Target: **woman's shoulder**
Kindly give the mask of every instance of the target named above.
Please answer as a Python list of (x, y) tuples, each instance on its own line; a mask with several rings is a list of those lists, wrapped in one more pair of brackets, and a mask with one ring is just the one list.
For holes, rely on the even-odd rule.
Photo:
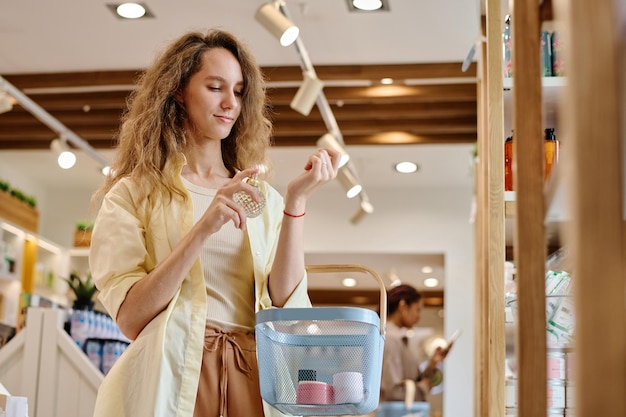
[(114, 196), (125, 196), (131, 198), (136, 195), (140, 192), (147, 192), (146, 186), (141, 184), (137, 181), (128, 176), (119, 179), (110, 189), (107, 193), (107, 195)]
[(147, 197), (155, 193), (146, 183), (145, 183), (129, 177), (123, 177), (116, 182), (110, 189), (105, 196), (104, 199), (124, 206), (129, 205), (138, 208), (145, 205), (147, 202)]

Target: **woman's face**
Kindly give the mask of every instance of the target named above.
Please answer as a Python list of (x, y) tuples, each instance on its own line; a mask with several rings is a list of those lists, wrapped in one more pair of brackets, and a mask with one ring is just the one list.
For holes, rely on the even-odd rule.
[(420, 319), (423, 306), (423, 301), (421, 298), (419, 301), (407, 304), (403, 301), (401, 306), (403, 309), (402, 314), (402, 318), (403, 326), (407, 328), (412, 328), (418, 323)]
[(228, 50), (221, 48), (213, 48), (203, 53), (201, 68), (198, 72), (191, 76), (187, 85), (183, 91), (181, 98), (186, 109), (189, 118), (186, 122), (190, 125), (186, 127), (201, 138), (219, 141), (227, 137), (241, 112), (242, 96), (244, 85), (241, 67), (234, 55)]

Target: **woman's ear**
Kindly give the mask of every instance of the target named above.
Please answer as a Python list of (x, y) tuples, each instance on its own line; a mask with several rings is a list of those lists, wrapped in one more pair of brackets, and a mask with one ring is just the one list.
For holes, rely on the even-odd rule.
[(184, 105), (184, 100), (183, 96), (182, 91), (179, 90), (173, 94), (174, 99), (181, 105)]

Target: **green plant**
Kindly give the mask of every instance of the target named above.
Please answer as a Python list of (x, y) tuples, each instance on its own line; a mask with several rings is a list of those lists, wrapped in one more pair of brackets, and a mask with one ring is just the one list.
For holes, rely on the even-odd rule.
[(94, 225), (94, 223), (93, 222), (85, 221), (78, 221), (76, 224), (76, 230), (81, 231), (88, 231), (93, 229)]
[(76, 296), (76, 300), (74, 304), (75, 308), (94, 306), (92, 299), (97, 290), (95, 284), (92, 279), (91, 273), (88, 273), (85, 278), (82, 277), (75, 272), (72, 272), (69, 279), (64, 278), (75, 295)]
[(7, 192), (13, 197), (19, 200), (24, 202), (33, 208), (36, 208), (36, 201), (35, 197), (26, 195), (19, 189), (11, 187), (9, 183), (3, 180), (0, 180), (0, 191)]

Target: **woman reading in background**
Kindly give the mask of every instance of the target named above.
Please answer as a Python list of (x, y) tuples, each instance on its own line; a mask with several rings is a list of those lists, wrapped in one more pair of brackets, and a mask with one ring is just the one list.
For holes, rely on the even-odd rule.
[(444, 360), (452, 345), (448, 345), (445, 349), (438, 347), (430, 358), (425, 369), (421, 372), (419, 358), (408, 346), (405, 330), (412, 328), (420, 321), (423, 304), (423, 300), (420, 293), (410, 285), (402, 284), (390, 289), (387, 294), (387, 307), (388, 312), (386, 334), (383, 357), (381, 388), (381, 401), (407, 401), (407, 380), (410, 387), (415, 386), (415, 395), (408, 401), (426, 401), (426, 396), (432, 388), (442, 382), (442, 374), (438, 367), (439, 363)]

